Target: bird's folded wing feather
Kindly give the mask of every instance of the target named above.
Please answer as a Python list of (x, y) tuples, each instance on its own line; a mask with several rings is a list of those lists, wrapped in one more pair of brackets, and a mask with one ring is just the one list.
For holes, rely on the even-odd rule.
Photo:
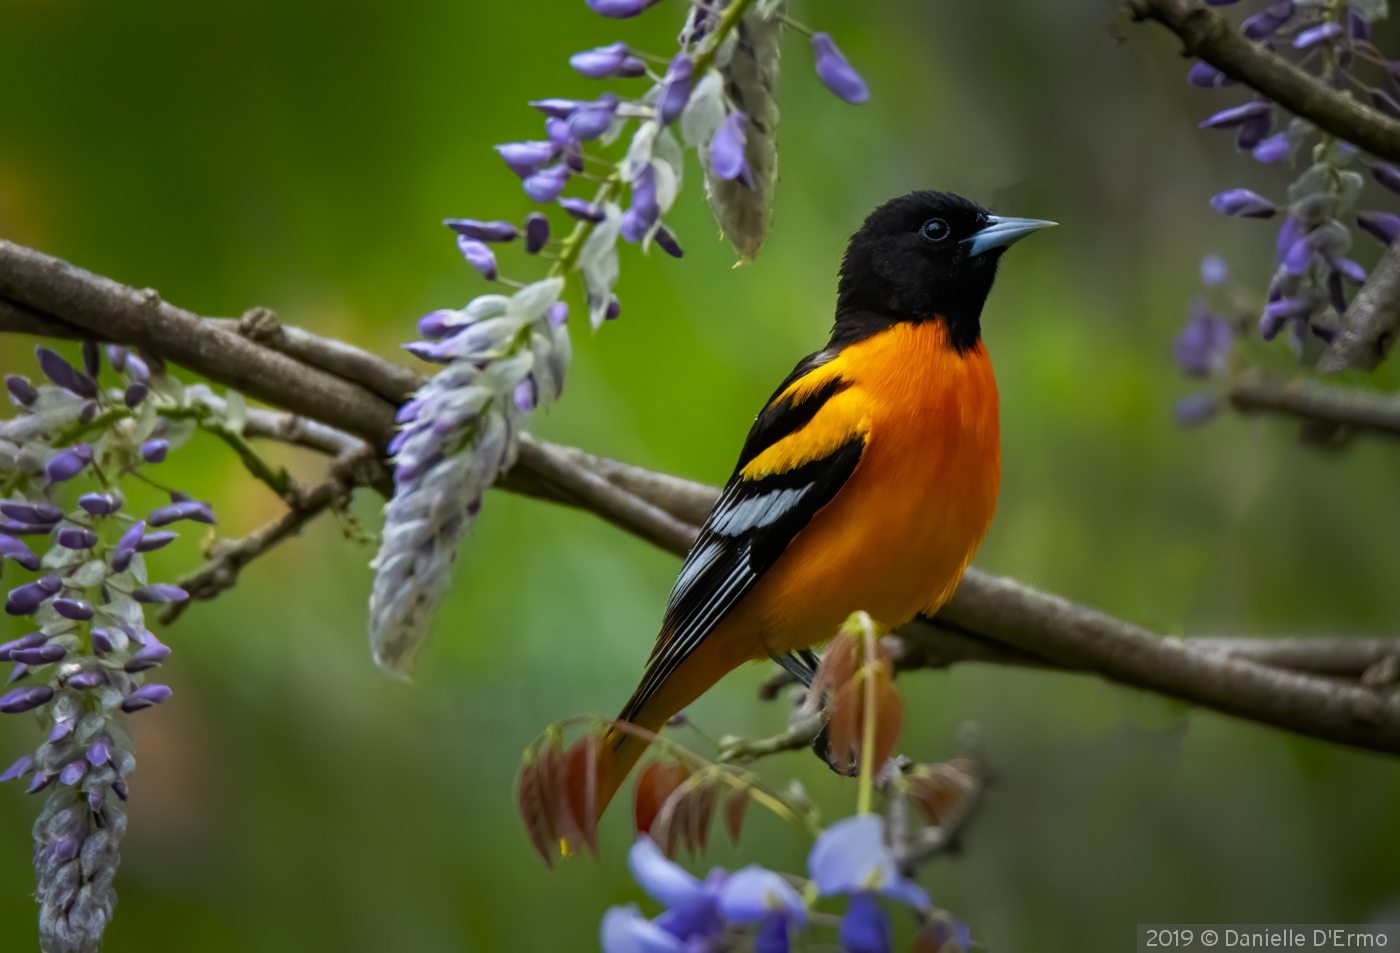
[(705, 523), (684, 564), (668, 604), (662, 628), (641, 685), (622, 717), (632, 715), (757, 583), (814, 515), (835, 497), (855, 469), (864, 450), (869, 423), (860, 392), (840, 376), (840, 362), (820, 352), (804, 360), (775, 394), (758, 418), (747, 439), (735, 471)]

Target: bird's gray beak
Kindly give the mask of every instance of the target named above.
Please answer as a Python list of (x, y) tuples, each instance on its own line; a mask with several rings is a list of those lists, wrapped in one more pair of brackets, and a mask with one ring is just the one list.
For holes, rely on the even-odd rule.
[(969, 256), (976, 256), (992, 249), (1008, 247), (1032, 232), (1059, 224), (1050, 221), (998, 216), (993, 215), (988, 218), (989, 224), (964, 242), (970, 246)]

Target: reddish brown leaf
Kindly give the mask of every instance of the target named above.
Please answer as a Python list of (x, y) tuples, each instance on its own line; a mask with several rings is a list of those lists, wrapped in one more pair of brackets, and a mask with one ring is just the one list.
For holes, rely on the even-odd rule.
[(609, 765), (602, 737), (597, 734), (588, 734), (576, 740), (567, 753), (566, 768), (568, 800), (575, 825), (584, 843), (596, 856), (599, 792), (605, 781)]
[(892, 665), (889, 658), (880, 661), (878, 670), (874, 676), (876, 688), (874, 754), (873, 767), (878, 772), (892, 754), (902, 727), (902, 702), (894, 683)]
[(638, 833), (649, 832), (662, 806), (671, 795), (689, 776), (689, 772), (682, 764), (656, 760), (652, 762), (641, 772), (635, 785), (634, 808), (635, 827)]
[(735, 791), (725, 802), (724, 815), (726, 831), (732, 844), (738, 846), (750, 797), (749, 789), (745, 787)]
[(663, 804), (652, 825), (650, 832), (653, 840), (668, 858), (674, 858), (682, 836), (688, 828), (688, 804), (693, 789), (687, 784), (683, 784), (674, 790)]
[(555, 845), (551, 822), (551, 808), (541, 783), (539, 767), (535, 753), (527, 752), (526, 761), (522, 768), (517, 791), (519, 809), (532, 844), (548, 865), (552, 870)]
[(719, 795), (718, 782), (711, 781), (697, 786), (689, 800), (691, 804), (686, 835), (687, 844), (693, 856), (703, 855), (707, 849), (709, 836)]
[(568, 760), (562, 746), (562, 740), (557, 732), (551, 732), (542, 747), (539, 762), (540, 778), (546, 801), (550, 808), (550, 821), (556, 848), (565, 851), (567, 844), (576, 846), (584, 841), (575, 819), (570, 797), (568, 778)]
[(875, 704), (874, 768), (878, 771), (892, 753), (902, 727), (902, 703), (893, 679), (893, 667), (887, 653), (880, 646), (873, 674), (858, 669), (847, 682), (836, 686), (826, 708), (830, 763), (839, 772), (849, 775), (858, 773), (861, 762), (867, 704), (867, 679), (874, 680)]

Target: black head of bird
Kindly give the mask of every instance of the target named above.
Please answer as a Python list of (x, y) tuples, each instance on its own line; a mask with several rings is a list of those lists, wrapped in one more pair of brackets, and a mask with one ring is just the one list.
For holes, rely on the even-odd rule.
[(948, 324), (949, 343), (960, 350), (973, 346), (980, 335), (980, 315), (995, 278), (998, 260), (1009, 246), (1031, 232), (1055, 224), (1048, 221), (996, 216), (977, 204), (950, 192), (919, 191), (891, 200), (873, 211), (851, 239), (841, 269), (837, 310), (837, 339), (841, 338), (844, 323), (852, 340), (868, 335), (881, 323), (941, 319)]

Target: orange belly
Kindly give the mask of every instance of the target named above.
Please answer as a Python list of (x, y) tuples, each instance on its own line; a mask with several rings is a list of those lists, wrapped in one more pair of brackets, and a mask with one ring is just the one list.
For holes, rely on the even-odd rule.
[(928, 321), (917, 325), (901, 324), (850, 347), (827, 367), (853, 385), (835, 400), (847, 399), (866, 416), (867, 444), (860, 463), (835, 499), (817, 514), (711, 638), (743, 645), (725, 646), (731, 659), (737, 649), (753, 659), (826, 642), (851, 612), (864, 609), (885, 626), (901, 625), (920, 612), (933, 612), (950, 598), (989, 526), (995, 509), (1000, 475), (998, 400), (992, 367), (981, 342), (962, 355), (947, 346), (942, 321)]

